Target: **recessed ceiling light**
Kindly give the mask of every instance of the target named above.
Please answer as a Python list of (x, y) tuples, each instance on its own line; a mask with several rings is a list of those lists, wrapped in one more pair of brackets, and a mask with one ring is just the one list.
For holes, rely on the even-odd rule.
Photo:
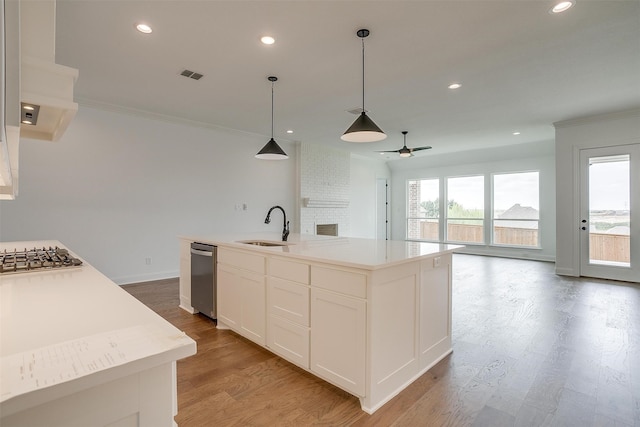
[(138, 23), (135, 28), (140, 32), (145, 34), (149, 34), (153, 32), (152, 28), (148, 25), (143, 23)]
[(262, 37), (261, 38), (261, 42), (266, 45), (270, 45), (275, 43), (275, 39), (273, 37), (269, 36), (264, 36)]
[(516, 131), (512, 133), (514, 134), (512, 135), (516, 136), (522, 134), (518, 131)]
[(550, 13), (556, 14), (559, 13), (563, 12), (574, 6), (575, 2), (575, 0), (570, 0), (568, 1), (561, 1), (557, 3), (550, 9)]
[(449, 89), (457, 89), (461, 87), (462, 85), (459, 83), (453, 83), (448, 86)]
[(293, 130), (287, 130), (286, 133), (289, 134), (293, 134)]

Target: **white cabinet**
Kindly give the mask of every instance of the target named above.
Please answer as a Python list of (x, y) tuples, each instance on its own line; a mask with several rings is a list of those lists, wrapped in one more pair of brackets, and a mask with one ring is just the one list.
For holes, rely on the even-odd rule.
[(274, 315), (269, 315), (268, 322), (268, 346), (270, 350), (287, 360), (307, 370), (309, 369), (309, 354), (310, 350), (309, 339), (309, 328), (287, 320), (281, 317)]
[(180, 264), (179, 287), (179, 307), (192, 314), (196, 312), (191, 305), (191, 259), (190, 246), (191, 242), (184, 240), (180, 240)]
[(228, 327), (236, 331), (240, 328), (241, 320), (241, 278), (237, 276), (241, 273), (237, 269), (220, 264), (217, 267), (217, 319), (219, 328), (221, 322)]
[(268, 293), (268, 316), (267, 320), (268, 328), (268, 347), (275, 353), (295, 364), (305, 369), (309, 370), (310, 303), (309, 274), (309, 265), (305, 263), (294, 262), (272, 257), (269, 262)]
[[(359, 267), (333, 262), (322, 262), (319, 256), (311, 259), (288, 253), (218, 244), (218, 327), (231, 329), (305, 370), (360, 398), (362, 410), (373, 413), (451, 352), (451, 251), (436, 252), (431, 256), (412, 256), (404, 262), (383, 263), (374, 268)], [(186, 274), (181, 273), (181, 285)], [(181, 265), (186, 272), (188, 265)]]
[(323, 378), (358, 396), (365, 396), (366, 356), (366, 311), (367, 303), (363, 298), (366, 294), (366, 275), (356, 272), (313, 266), (311, 276), (311, 371)]
[(265, 266), (265, 257), (248, 252), (232, 250), (225, 248), (219, 248), (217, 270), (218, 276), (217, 289), (218, 305), (218, 327), (222, 328), (226, 326), (243, 336), (261, 345), (266, 346), (266, 295)]

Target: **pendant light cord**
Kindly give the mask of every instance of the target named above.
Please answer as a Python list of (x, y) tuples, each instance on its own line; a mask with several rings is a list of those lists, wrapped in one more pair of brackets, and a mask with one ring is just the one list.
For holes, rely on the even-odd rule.
[(271, 137), (273, 140), (274, 130), (274, 83), (272, 80), (272, 84), (271, 109)]
[(365, 54), (364, 37), (361, 38), (362, 44), (362, 111), (364, 114), (365, 110)]

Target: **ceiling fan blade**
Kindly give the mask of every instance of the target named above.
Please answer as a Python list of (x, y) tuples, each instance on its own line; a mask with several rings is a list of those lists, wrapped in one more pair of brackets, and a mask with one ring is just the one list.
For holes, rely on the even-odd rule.
[(425, 150), (433, 148), (430, 146), (425, 146), (423, 147), (418, 147), (410, 149), (412, 151), (410, 152)]
[(389, 151), (377, 151), (375, 152), (384, 153), (397, 153), (400, 151), (398, 150), (391, 150)]

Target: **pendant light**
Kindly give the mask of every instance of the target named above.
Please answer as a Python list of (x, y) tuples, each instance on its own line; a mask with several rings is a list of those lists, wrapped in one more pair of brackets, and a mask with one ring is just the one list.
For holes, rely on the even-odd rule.
[(272, 84), (271, 99), (271, 139), (267, 143), (255, 156), (256, 158), (266, 160), (279, 160), (288, 159), (288, 155), (284, 151), (276, 142), (273, 137), (274, 133), (274, 84), (278, 79), (274, 76), (269, 76), (268, 79)]
[(341, 139), (348, 142), (356, 142), (356, 143), (380, 141), (386, 138), (386, 134), (368, 117), (366, 113), (364, 100), (365, 96), (365, 68), (364, 45), (364, 38), (370, 34), (369, 30), (365, 29), (359, 29), (356, 34), (362, 41), (362, 111), (360, 115), (347, 130), (342, 136)]

